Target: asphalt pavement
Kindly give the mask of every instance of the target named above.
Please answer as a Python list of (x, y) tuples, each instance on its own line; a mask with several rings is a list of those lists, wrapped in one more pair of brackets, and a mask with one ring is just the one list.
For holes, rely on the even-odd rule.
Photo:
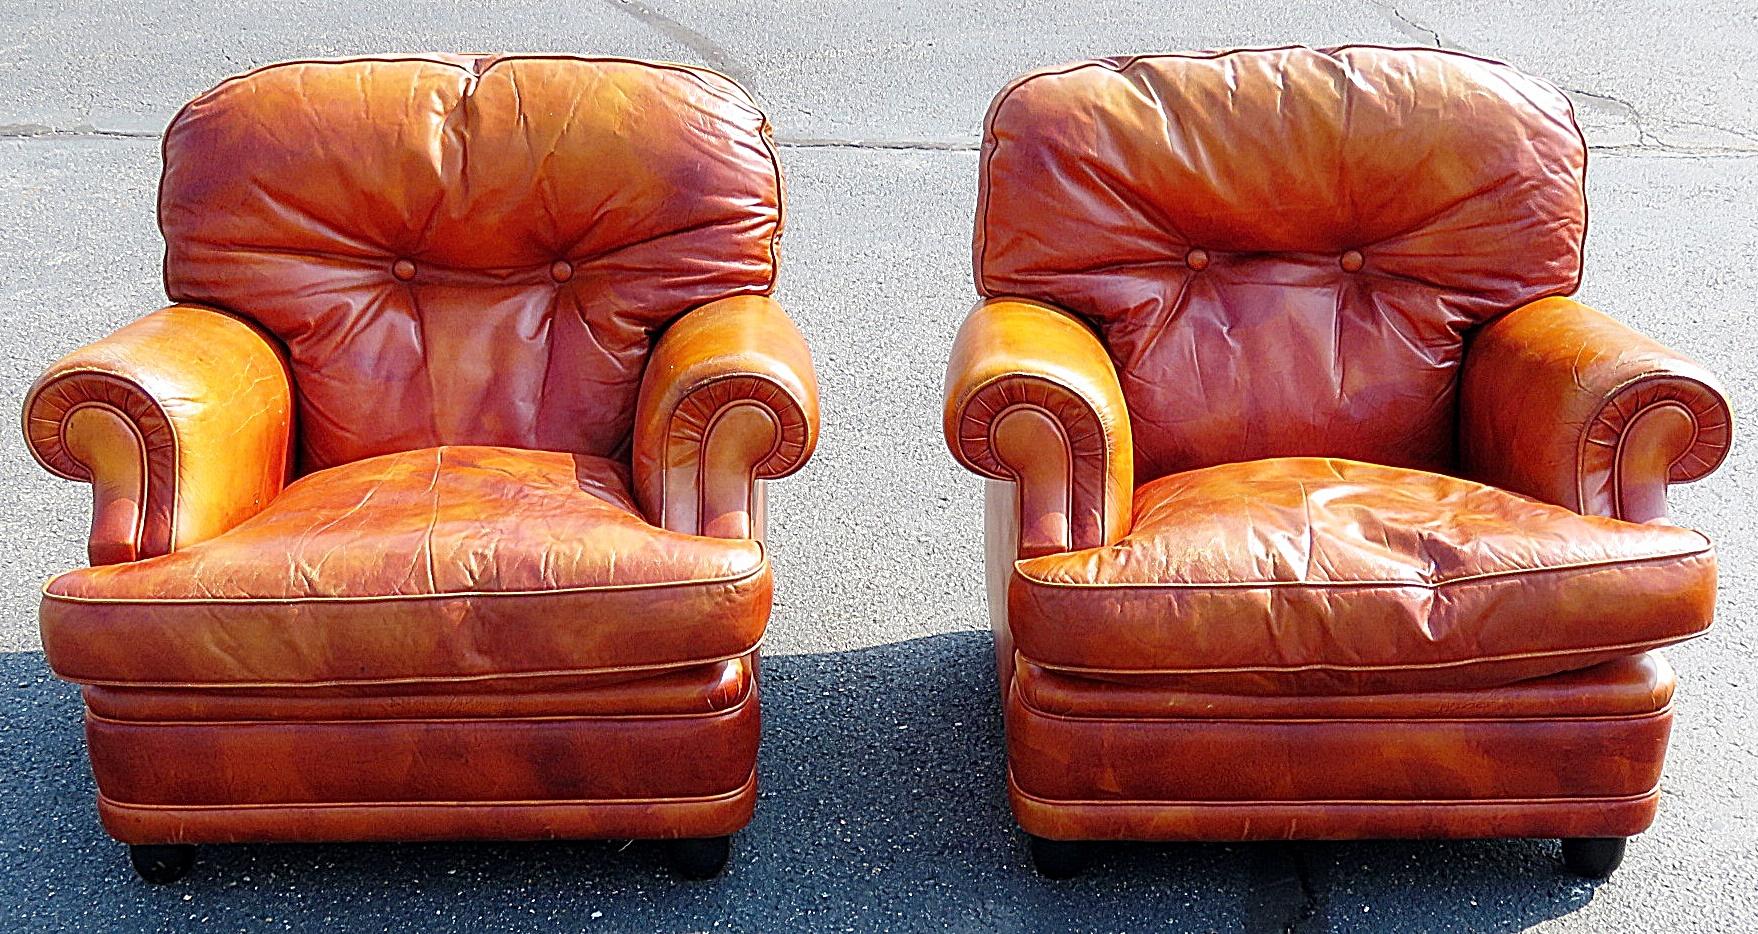
[(1758, 929), (1758, 660), (1758, 538), (1747, 509), (1758, 473), (1757, 429), (1741, 424), (1730, 460), (1708, 480), (1673, 491), (1674, 517), (1717, 540), (1723, 577), (1717, 629), (1668, 653), (1681, 678), (1661, 815), (1610, 882), (1595, 885), (1562, 874), (1555, 841), (1115, 846), (1075, 882), (1046, 883), (1032, 873), (1002, 797), (1000, 726), (981, 581), (979, 480), (955, 466), (939, 438), (940, 383), (945, 351), (973, 296), (968, 259), (979, 123), (988, 99), (1008, 78), (1031, 68), (1094, 55), (1286, 43), (1440, 44), (1506, 60), (1569, 89), (1589, 134), (1591, 223), (1583, 299), (1694, 356), (1720, 373), (1741, 416), (1758, 406), (1758, 3), (1476, 0), (1009, 3), (1001, 0), (750, 4), (719, 0), (395, 4), (382, 0), (263, 4), (200, 1), (0, 5), (0, 410), (16, 415), (28, 384), (55, 357), (161, 305), (160, 242), (152, 218), (160, 131), (181, 102), (229, 74), (283, 58), (410, 50), (607, 52), (712, 65), (751, 86), (778, 126), (790, 200), (779, 296), (813, 344), (824, 397), (820, 452), (802, 474), (771, 486), (771, 544), (779, 588), (765, 658), (762, 800), (724, 878), (703, 884), (674, 880), (649, 844), (210, 846), (183, 884), (155, 889), (138, 882), (96, 820), (75, 691), (47, 675), (35, 627), (37, 588), (50, 574), (82, 562), (89, 492), (37, 469), (12, 428), (0, 440), (0, 929), (85, 931), (302, 930), (538, 931), (593, 930), (1741, 931)]

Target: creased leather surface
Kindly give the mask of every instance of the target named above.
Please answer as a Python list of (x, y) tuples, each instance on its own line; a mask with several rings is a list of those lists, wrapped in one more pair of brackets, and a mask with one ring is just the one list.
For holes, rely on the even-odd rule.
[(1083, 323), (1062, 309), (1027, 301), (995, 299), (978, 303), (961, 327), (950, 355), (944, 386), (943, 432), (952, 454), (966, 467), (990, 479), (1013, 481), (1017, 487), (1019, 548), (1024, 555), (1111, 544), (1128, 528), (1134, 480), (1130, 417), (1111, 362), (1098, 338)]
[(1123, 682), (1085, 678), (1025, 662), (1017, 665), (1015, 684), (1023, 706), (1046, 715), (1074, 719), (1166, 719), (1211, 720), (1256, 719), (1293, 721), (1435, 719), (1489, 720), (1514, 718), (1643, 716), (1667, 709), (1677, 683), (1673, 670), (1657, 652), (1623, 656), (1597, 666), (1488, 688), (1418, 690), (1405, 693), (1310, 695), (1258, 695), (1183, 690), (1139, 679)]
[[(1652, 655), (1624, 659), (1581, 671), (1486, 689), (1374, 696), (1256, 698), (1162, 690), (1152, 710), (1121, 702), (1129, 695), (1115, 685), (1070, 678), (1025, 666), (1007, 701), (1010, 799), (1023, 827), (1051, 838), (1224, 840), (1400, 837), (1623, 836), (1640, 832), (1652, 821), (1671, 718), (1672, 673)], [(1073, 718), (1047, 711), (1065, 702), (1081, 711)]]
[(188, 690), (190, 689), (87, 685), (80, 691), (90, 714), (109, 720), (150, 722), (159, 721), (344, 720), (468, 717), (596, 716), (709, 713), (733, 708), (755, 689), (755, 654), (710, 664), (656, 670), (442, 682)]
[(600, 457), (488, 447), (445, 447), (381, 456), (307, 475), (289, 486), (266, 510), (223, 536), (154, 560), (68, 572), (48, 585), (41, 610), (45, 654), (59, 675), (78, 682), (257, 685), (423, 680), (562, 673), (698, 663), (743, 655), (757, 644), (768, 616), (772, 584), (761, 546), (754, 541), (701, 538), (657, 529), (637, 515), (622, 465)]
[(712, 836), (734, 832), (749, 822), (756, 797), (753, 768), (760, 734), (753, 657), (631, 681), (543, 694), (412, 693), (342, 699), (315, 688), (271, 697), (262, 692), (89, 688), (87, 729), (104, 825), (127, 843)]
[(101, 793), (112, 800), (130, 804), (233, 806), (278, 804), (399, 803), (442, 801), (475, 803), (699, 797), (734, 792), (748, 779), (759, 741), (757, 701), (751, 694), (733, 710), (696, 714), (577, 717), (557, 716), (314, 721), (137, 722), (86, 717), (93, 766)]
[(754, 770), (736, 792), (712, 797), (622, 800), (558, 800), (491, 803), (435, 802), (233, 806), (142, 806), (114, 801), (101, 795), (96, 805), (105, 830), (117, 839), (130, 844), (166, 843), (341, 842), (384, 841), (610, 839), (715, 837), (731, 834), (750, 824), (758, 794)]
[[(816, 379), (808, 346), (796, 326), (772, 299), (754, 296), (727, 299), (698, 308), (679, 319), (659, 340), (643, 378), (637, 405), (633, 460), (635, 490), (648, 515), (661, 527), (694, 534), (751, 537), (759, 532), (753, 519), (756, 480), (786, 477), (808, 461), (817, 443), (819, 416)], [(753, 418), (727, 417), (745, 408)]]
[[(1483, 328), (1472, 343), (1464, 372), (1461, 403), (1461, 455), (1465, 472), (1484, 481), (1586, 513), (1645, 521), (1663, 517), (1666, 484), (1700, 479), (1721, 464), (1731, 445), (1732, 413), (1718, 380), (1700, 365), (1599, 312), (1568, 299), (1552, 298), (1521, 308)], [(1684, 431), (1648, 435), (1636, 426), (1655, 413), (1682, 420)]]
[(1700, 635), (1712, 620), (1716, 576), (1709, 541), (1691, 530), (1581, 515), (1473, 482), (1406, 469), (1319, 458), (1287, 458), (1223, 465), (1165, 477), (1137, 490), (1134, 528), (1113, 546), (1020, 560), (1008, 592), (1011, 628), (1021, 656), (1039, 664), (1119, 677), (1148, 674), (1189, 689), (1262, 694), (1421, 690), (1489, 686), (1581, 667)]
[[(23, 406), (27, 447), (43, 467), (65, 478), (94, 484), (94, 530), (89, 548), (94, 564), (151, 557), (219, 535), (257, 512), (283, 488), (290, 469), (291, 387), (279, 350), (249, 325), (212, 309), (177, 304), (148, 315), (58, 360), (34, 384)], [(87, 421), (84, 416), (100, 413), (108, 417)]]
[(229, 80), (187, 105), (167, 130), (159, 218), (167, 243), (165, 286), (174, 300), (215, 304), (257, 320), (288, 345), (296, 378), (303, 468), (316, 469), (384, 453), (450, 444), (491, 444), (612, 456), (626, 450), (638, 384), (654, 331), (692, 307), (732, 295), (767, 293), (773, 286), (781, 191), (766, 119), (741, 89), (718, 74), (682, 66), (555, 55), (499, 58), (395, 57), (275, 65)]
[(1151, 56), (1080, 63), (1035, 73), (1012, 84), (995, 99), (986, 121), (974, 253), (977, 288), (984, 296), (1022, 296), (1068, 308), (1101, 328), (1129, 403), (1139, 481), (1201, 466), (1268, 456), (1325, 455), (1444, 471), (1454, 465), (1457, 372), (1467, 331), (1498, 313), (1578, 285), (1586, 211), (1583, 193), (1585, 146), (1565, 96), (1552, 86), (1501, 65), (1449, 52), (1353, 47)]

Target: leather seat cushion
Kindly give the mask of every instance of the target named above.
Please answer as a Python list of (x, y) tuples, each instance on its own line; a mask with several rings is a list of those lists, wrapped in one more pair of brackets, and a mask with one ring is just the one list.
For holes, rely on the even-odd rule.
[(1009, 584), (1010, 623), (1019, 655), (1043, 667), (1099, 678), (1152, 680), (1189, 689), (1251, 694), (1317, 694), (1435, 690), (1489, 686), (1581, 668), (1699, 635), (1712, 620), (1716, 569), (1710, 542), (1692, 530), (1585, 516), (1478, 483), (1421, 471), (1323, 458), (1282, 458), (1216, 466), (1164, 477), (1137, 489), (1133, 530), (1115, 545), (1021, 560)]
[(433, 448), (381, 456), (315, 472), (293, 483), (262, 512), (225, 534), (152, 560), (76, 570), (52, 580), (45, 591), (41, 615), (46, 656), (60, 676), (87, 683), (241, 686), (318, 685), (464, 680), (654, 670), (742, 656), (757, 644), (766, 625), (773, 583), (760, 543), (690, 536), (654, 527), (640, 515), (631, 497), (626, 468), (618, 461), (584, 455), (474, 446)]

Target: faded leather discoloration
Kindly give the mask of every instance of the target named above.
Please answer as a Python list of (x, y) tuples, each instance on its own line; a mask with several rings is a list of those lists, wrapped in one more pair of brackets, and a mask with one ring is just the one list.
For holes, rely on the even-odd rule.
[(146, 316), (62, 358), (37, 380), (24, 404), (25, 435), (33, 457), (58, 476), (94, 484), (94, 516), (90, 558), (99, 564), (153, 557), (212, 538), (258, 512), (276, 496), (287, 481), (291, 464), (292, 390), (280, 349), (251, 326), (211, 308), (176, 304)]
[[(167, 129), (159, 214), (167, 245), (165, 283), (172, 298), (226, 307), (261, 324), (288, 344), (299, 406), (301, 465), (313, 470), (377, 454), (449, 444), (490, 444), (614, 456), (627, 450), (639, 383), (655, 332), (693, 307), (734, 295), (768, 293), (774, 285), (781, 188), (765, 116), (736, 84), (706, 70), (625, 60), (539, 55), (484, 59), (404, 58), (288, 63), (234, 78), (188, 104)], [(360, 399), (371, 398), (379, 418), (358, 418)]]
[(1106, 677), (1150, 676), (1168, 684), (1227, 692), (1321, 694), (1482, 687), (1571, 670), (1697, 636), (1711, 626), (1717, 569), (1710, 542), (1694, 531), (1587, 516), (1470, 481), (1400, 468), (1316, 458), (1282, 458), (1216, 466), (1163, 477), (1138, 489), (1133, 530), (1112, 546), (1020, 560), (1009, 585), (1010, 620), (1019, 653), (1036, 663)]
[(1665, 487), (1706, 477), (1725, 458), (1731, 443), (1733, 414), (1716, 377), (1698, 364), (1601, 313), (1569, 299), (1556, 298), (1520, 308), (1481, 330), (1472, 344), (1463, 376), (1460, 426), (1462, 468), (1469, 476), (1581, 512), (1642, 522), (1665, 519)]
[[(991, 104), (981, 158), (973, 264), (981, 305), (956, 343), (947, 381), (945, 435), (957, 458), (987, 482), (987, 578), (1007, 725), (1010, 803), (1025, 830), (1050, 839), (1227, 839), (1631, 835), (1653, 821), (1671, 717), (1672, 673), (1649, 650), (1707, 630), (1716, 601), (1715, 553), (1701, 535), (1664, 524), (1666, 486), (1708, 474), (1728, 450), (1732, 418), (1715, 379), (1684, 357), (1563, 296), (1580, 285), (1586, 148), (1563, 93), (1501, 64), (1453, 52), (1361, 46), (1141, 56), (1051, 67), (1013, 82)], [(1112, 508), (1098, 477), (1122, 464), (1129, 503)], [(1000, 330), (981, 316), (996, 305), (1043, 323)], [(970, 405), (978, 385), (1019, 386), (1002, 404)], [(1036, 402), (1030, 417), (1001, 415), (1021, 401)]]
[[(745, 826), (756, 803), (757, 657), (774, 587), (762, 540), (763, 480), (794, 472), (810, 457), (818, 428), (814, 376), (804, 341), (772, 300), (783, 192), (767, 119), (738, 85), (710, 70), (608, 57), (391, 55), (275, 64), (229, 80), (187, 105), (166, 131), (159, 208), (170, 306), (70, 355), (41, 379), (26, 407), (27, 440), (46, 468), (94, 486), (93, 564), (50, 581), (41, 608), (46, 658), (59, 675), (82, 683), (103, 825), (125, 843), (722, 836)], [(646, 389), (668, 406), (656, 419), (704, 418), (695, 452), (663, 451), (702, 493), (687, 521), (667, 522), (642, 499), (656, 462), (635, 448), (637, 394)]]

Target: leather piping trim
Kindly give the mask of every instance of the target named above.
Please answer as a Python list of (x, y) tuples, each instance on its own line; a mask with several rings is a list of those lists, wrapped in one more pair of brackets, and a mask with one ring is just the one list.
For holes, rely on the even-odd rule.
[[(758, 402), (746, 400), (723, 406), (717, 410), (703, 430), (700, 452), (705, 454), (714, 430), (722, 418), (738, 408), (750, 407), (759, 410), (768, 416), (777, 427), (775, 437), (768, 452), (751, 469), (745, 478), (747, 491), (746, 500), (748, 521), (754, 521), (755, 517), (750, 515), (755, 485), (758, 479), (760, 466), (774, 456), (781, 444), (780, 418), (771, 407)], [(698, 534), (702, 534), (703, 520), (708, 511), (708, 465), (706, 459), (699, 456), (696, 489)], [(663, 510), (664, 483), (661, 483), (662, 512)]]
[(1579, 289), (1585, 272), (1585, 246), (1591, 221), (1586, 192), (1586, 177), (1590, 149), (1571, 98), (1554, 84), (1536, 76), (1527, 74), (1501, 60), (1458, 50), (1433, 47), (1371, 43), (1349, 43), (1330, 47), (1316, 47), (1297, 44), (1241, 48), (1193, 53), (1167, 53), (1126, 56), (1117, 61), (1090, 59), (1031, 72), (1012, 81), (996, 96), (984, 118), (979, 167), (979, 188), (973, 266), (976, 289), (981, 296), (994, 297), (984, 282), (987, 250), (988, 211), (990, 203), (990, 164), (998, 145), (993, 132), (994, 122), (1007, 98), (1021, 86), (1036, 79), (1054, 77), (1091, 67), (1108, 69), (1120, 75), (1128, 68), (1142, 60), (1167, 59), (1215, 60), (1243, 53), (1289, 51), (1315, 51), (1333, 58), (1339, 53), (1355, 49), (1373, 49), (1397, 52), (1419, 52), (1463, 58), (1507, 69), (1556, 93), (1567, 109), (1570, 122), (1581, 145), (1582, 163), (1578, 188), (1582, 209), (1582, 233), (1576, 245), (1577, 259), (1573, 284), (1566, 289), (1547, 293), (1539, 298), (1573, 294)]
[[(171, 418), (159, 400), (131, 377), (111, 370), (85, 365), (55, 375), (33, 387), (21, 407), (27, 449), (35, 461), (49, 473), (74, 482), (93, 483), (90, 466), (86, 464), (84, 477), (53, 466), (30, 441), (31, 435), (29, 428), (33, 410), (40, 396), (52, 387), (84, 377), (117, 382), (124, 390), (136, 394), (153, 408), (166, 426), (171, 445), (171, 467), (166, 476), (167, 528), (165, 554), (176, 550), (178, 526), (178, 498), (182, 459), (182, 448), (176, 421)], [(140, 443), (143, 487), (150, 488), (152, 462), (146, 451), (145, 434), (135, 417), (112, 405), (100, 402), (87, 402), (72, 407), (57, 420), (56, 436), (64, 454), (66, 450), (65, 435), (67, 416), (84, 405), (100, 406), (113, 412), (131, 427)], [(151, 547), (144, 539), (146, 522), (150, 511), (144, 488), (138, 520), (140, 535), (137, 539), (137, 549), (144, 551)]]
[(586, 593), (649, 590), (745, 583), (769, 570), (767, 556), (762, 554), (762, 543), (752, 539), (759, 547), (760, 561), (748, 571), (712, 578), (617, 585), (595, 585), (539, 590), (514, 590), (490, 592), (463, 591), (428, 594), (396, 594), (347, 596), (261, 597), (224, 598), (218, 597), (181, 598), (116, 598), (63, 595), (50, 592), (49, 588), (60, 578), (86, 569), (66, 572), (51, 579), (43, 585), (43, 599), (69, 603), (108, 605), (291, 605), (326, 603), (354, 604), (435, 600), (513, 598), (572, 595)]
[[(989, 420), (990, 434), (990, 450), (994, 450), (993, 431), (1009, 414), (1020, 411), (1033, 412), (1043, 415), (1055, 429), (1061, 442), (1060, 446), (1064, 457), (1066, 483), (1063, 498), (1064, 520), (1064, 533), (1059, 544), (1063, 552), (1075, 549), (1074, 534), (1074, 522), (1076, 518), (1076, 462), (1066, 427), (1052, 412), (1040, 405), (1022, 402), (1012, 404), (999, 411)], [(1025, 517), (1025, 498), (1022, 481), (1016, 476), (1015, 481), (1016, 515)], [(1101, 522), (1103, 522), (1104, 492), (1101, 483)], [(997, 454), (996, 461), (1005, 464)]]
[(749, 792), (755, 782), (756, 774), (754, 769), (743, 785), (731, 791), (699, 796), (631, 798), (455, 801), (322, 802), (277, 802), (214, 804), (150, 804), (119, 801), (100, 792), (98, 796), (101, 802), (113, 808), (146, 811), (216, 811), (281, 809), (298, 810), (384, 808), (438, 808), (551, 807), (573, 807), (603, 805), (678, 804), (709, 803), (735, 799)]
[[(1682, 412), (1692, 426), (1692, 442), (1668, 463), (1666, 473), (1662, 480), (1663, 485), (1670, 484), (1673, 468), (1690, 455), (1697, 446), (1700, 429), (1698, 420), (1688, 407), (1674, 400), (1647, 405), (1630, 416), (1626, 423), (1627, 429), (1636, 428), (1647, 414), (1671, 409)], [(1631, 515), (1627, 505), (1624, 469), (1627, 446), (1633, 431), (1627, 430), (1619, 434), (1609, 473), (1612, 504), (1615, 511), (1614, 516), (1621, 519)], [(1584, 490), (1585, 480), (1582, 470), (1577, 469), (1577, 480)], [(1583, 446), (1589, 443), (1588, 432), (1583, 432), (1582, 441)], [(1580, 500), (1583, 511), (1587, 507), (1584, 495)], [(1585, 453), (1579, 464), (1585, 466)], [(1609, 400), (1602, 409), (1610, 405)]]
[(1020, 705), (1033, 716), (1068, 722), (1129, 723), (1194, 725), (1211, 724), (1266, 724), (1275, 725), (1298, 724), (1302, 725), (1355, 724), (1367, 725), (1388, 724), (1422, 725), (1429, 724), (1570, 723), (1599, 722), (1627, 722), (1665, 718), (1672, 714), (1671, 702), (1652, 712), (1635, 714), (1589, 715), (1552, 717), (1542, 716), (1423, 717), (1211, 717), (1172, 715), (1161, 717), (1133, 716), (1085, 716), (1052, 712), (1035, 705), (1015, 684), (1013, 691)]
[(1126, 669), (1074, 666), (1047, 662), (1020, 653), (1019, 657), (1038, 667), (1058, 672), (1136, 676), (1149, 675), (1191, 675), (1253, 673), (1290, 673), (1314, 671), (1372, 672), (1421, 671), (1465, 667), (1503, 662), (1613, 652), (1625, 654), (1637, 654), (1698, 637), (1713, 628), (1712, 624), (1697, 632), (1668, 638), (1631, 643), (1587, 646), (1553, 650), (1525, 652), (1436, 662), (1375, 665), (1345, 665), (1322, 663), (1288, 666), (1249, 666), (1227, 667)]
[[(94, 401), (77, 404), (64, 412), (57, 427), (58, 441), (64, 450), (68, 448), (66, 437), (67, 426), (75, 414), (86, 409), (93, 409), (109, 413), (117, 417), (130, 431), (136, 442), (135, 452), (139, 469), (139, 481), (136, 488), (137, 498), (137, 509), (132, 531), (132, 536), (136, 554), (142, 549), (149, 512), (148, 499), (151, 486), (150, 465), (145, 436), (134, 420), (116, 406), (107, 403)], [(174, 502), (170, 533), (174, 547), (175, 531), (175, 505)], [(94, 475), (90, 481), (95, 487), (96, 479)]]
[[(710, 68), (665, 61), (647, 60), (616, 56), (588, 56), (561, 53), (490, 55), (488, 67), (479, 72), (474, 65), (486, 56), (459, 56), (472, 58), (472, 65), (428, 55), (389, 56), (385, 55), (295, 59), (267, 64), (228, 78), (184, 104), (171, 119), (161, 137), (160, 198), (156, 200), (156, 220), (162, 236), (164, 232), (163, 183), (168, 167), (167, 146), (173, 131), (191, 107), (206, 100), (230, 84), (276, 68), (310, 65), (340, 65), (360, 63), (394, 64), (416, 62), (457, 69), (471, 76), (472, 85), (501, 62), (534, 61), (564, 61), (623, 64), (685, 74), (716, 93), (722, 92), (703, 77), (710, 74), (738, 93), (733, 98), (750, 109), (760, 118), (759, 137), (771, 164), (776, 197), (776, 223), (768, 238), (769, 272), (767, 288), (760, 294), (771, 295), (776, 288), (779, 272), (779, 241), (785, 226), (785, 189), (779, 155), (773, 141), (773, 128), (769, 117), (748, 90), (726, 74)], [(162, 276), (167, 294), (176, 300), (170, 287), (167, 264), (162, 264)], [(168, 241), (165, 254), (168, 260), (170, 246)]]
[(1685, 529), (1705, 541), (1705, 547), (1692, 551), (1631, 558), (1609, 559), (1536, 568), (1523, 568), (1461, 576), (1435, 582), (1370, 580), (1356, 581), (1281, 581), (1195, 582), (1130, 582), (1126, 583), (1053, 581), (1031, 576), (1020, 568), (1020, 564), (1034, 559), (1015, 560), (1015, 572), (1018, 577), (1032, 585), (1055, 588), (1110, 590), (1160, 589), (1177, 590), (1240, 590), (1302, 588), (1319, 590), (1342, 589), (1413, 589), (1436, 590), (1488, 580), (1587, 570), (1693, 558), (1713, 553), (1713, 544), (1699, 532)]
[(1041, 385), (1051, 392), (1063, 394), (1079, 402), (1085, 409), (1100, 437), (1105, 459), (1097, 479), (1098, 497), (1099, 547), (1106, 546), (1106, 531), (1111, 521), (1110, 494), (1112, 460), (1119, 456), (1112, 443), (1113, 436), (1100, 416), (1098, 407), (1082, 393), (1060, 382), (1042, 375), (1018, 372), (1001, 374), (983, 382), (966, 393), (958, 409), (957, 456), (966, 467), (984, 477), (1018, 484), (1020, 480), (995, 453), (993, 430), (1005, 414), (1016, 409), (1031, 409), (1044, 415), (1057, 429), (1062, 438), (1068, 483), (1066, 523), (1068, 548), (1075, 548), (1076, 497), (1079, 485), (1077, 475), (1078, 464), (1067, 427), (1055, 412), (1041, 405), (1027, 402), (1010, 403), (982, 422), (984, 451), (970, 453), (965, 447), (967, 436), (962, 428), (966, 423), (979, 421), (969, 413), (970, 404), (984, 394), (1006, 382), (1015, 381)]
[[(756, 407), (767, 413), (777, 429), (768, 453), (752, 465), (750, 483), (753, 487), (757, 479), (778, 479), (791, 475), (806, 463), (807, 457), (783, 466), (772, 474), (764, 474), (761, 469), (775, 458), (785, 441), (786, 425), (780, 414), (773, 406), (752, 398), (739, 398), (719, 407), (705, 423), (697, 442), (696, 487), (697, 512), (696, 524), (699, 535), (706, 506), (706, 491), (705, 464), (700, 456), (705, 452), (713, 430), (720, 419), (732, 409), (742, 406)], [(678, 437), (675, 428), (679, 410), (695, 394), (721, 382), (736, 379), (749, 379), (767, 384), (781, 397), (791, 400), (808, 437), (811, 429), (804, 408), (785, 387), (767, 375), (742, 371), (723, 374), (699, 381), (682, 393), (667, 415), (664, 443), (668, 445)], [(659, 484), (658, 518), (662, 524), (666, 521), (666, 485), (662, 480)]]
[(1133, 800), (1052, 799), (1037, 796), (1020, 788), (1010, 766), (1008, 773), (1008, 782), (1011, 792), (1035, 803), (1053, 806), (1105, 807), (1110, 806), (1151, 806), (1205, 808), (1220, 808), (1280, 806), (1443, 806), (1532, 805), (1553, 803), (1600, 804), (1609, 805), (1633, 803), (1655, 796), (1660, 792), (1659, 783), (1643, 792), (1620, 796), (1544, 797), (1445, 799), (1266, 799), (1244, 800)]
[[(1655, 382), (1679, 382), (1691, 384), (1726, 409), (1728, 405), (1722, 394), (1701, 380), (1685, 375), (1665, 371), (1645, 374), (1626, 381), (1608, 393), (1592, 417), (1585, 422), (1576, 445), (1576, 482), (1577, 508), (1584, 511), (1588, 502), (1584, 469), (1587, 459), (1587, 447), (1592, 444), (1593, 429), (1606, 420), (1606, 412), (1613, 409), (1619, 396), (1644, 384)], [(1663, 483), (1692, 482), (1713, 472), (1724, 462), (1730, 451), (1732, 444), (1720, 443), (1714, 459), (1698, 457), (1707, 464), (1696, 476), (1678, 480), (1673, 479), (1672, 468), (1707, 444), (1701, 439), (1702, 423), (1690, 407), (1678, 399), (1663, 399), (1643, 407), (1623, 420), (1626, 429), (1652, 410), (1667, 406), (1677, 406), (1690, 418), (1693, 428), (1692, 443), (1670, 462), (1667, 476), (1662, 478)], [(1628, 430), (1619, 433), (1613, 457), (1611, 474), (1613, 506), (1623, 514), (1623, 492), (1621, 482), (1621, 467)]]
[(190, 682), (135, 680), (107, 680), (76, 678), (56, 672), (57, 676), (77, 684), (101, 687), (167, 689), (287, 689), (414, 684), (441, 684), (638, 672), (664, 672), (722, 663), (746, 657), (760, 650), (764, 640), (761, 636), (743, 651), (713, 657), (631, 665), (457, 675), (294, 681), (242, 681)]
[(565, 714), (526, 716), (453, 717), (394, 717), (349, 719), (331, 718), (312, 719), (304, 718), (269, 719), (264, 718), (210, 720), (177, 719), (127, 720), (96, 714), (88, 708), (85, 714), (86, 721), (113, 724), (124, 728), (169, 726), (206, 728), (217, 727), (223, 729), (235, 726), (271, 726), (300, 728), (308, 725), (343, 726), (369, 726), (387, 724), (493, 724), (589, 721), (703, 720), (736, 716), (744, 713), (755, 693), (748, 680), (746, 689), (735, 704), (719, 709), (642, 714)]

